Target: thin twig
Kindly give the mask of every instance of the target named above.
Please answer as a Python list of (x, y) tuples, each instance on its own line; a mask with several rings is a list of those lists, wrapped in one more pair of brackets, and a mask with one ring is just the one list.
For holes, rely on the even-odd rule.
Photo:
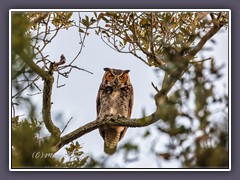
[(72, 116), (70, 119), (66, 124), (61, 133), (62, 134), (65, 130), (70, 122), (73, 118)]
[(134, 38), (136, 41), (135, 42), (138, 47), (139, 47), (142, 52), (148, 56), (151, 56), (151, 53), (144, 49), (143, 48), (138, 40), (139, 39), (137, 35), (136, 34), (135, 28), (136, 30), (135, 25), (135, 20), (133, 20), (132, 24), (133, 28), (131, 29), (130, 29)]
[(212, 58), (207, 58), (202, 60), (196, 61), (192, 61), (194, 60), (189, 61), (189, 63), (194, 64), (202, 63), (209, 60), (212, 60)]
[(21, 94), (22, 92), (35, 83), (35, 81), (37, 81), (40, 77), (41, 76), (37, 76), (34, 80), (25, 87), (22, 89), (17, 93), (13, 96), (11, 97), (14, 98), (15, 98)]
[(191, 60), (203, 47), (207, 41), (215, 35), (221, 28), (221, 27), (214, 25), (213, 26), (204, 36), (203, 36), (195, 47), (191, 50), (190, 51), (187, 57), (187, 59)]
[(15, 117), (16, 115), (15, 106), (14, 108), (15, 105), (18, 106), (20, 105), (17, 103), (13, 103), (12, 101), (12, 117)]
[(88, 73), (93, 74), (93, 73), (89, 71), (82, 68), (77, 67), (79, 66), (74, 66), (69, 64), (69, 65), (59, 67), (58, 70), (62, 70), (66, 68), (70, 68), (70, 70), (65, 73), (68, 74), (72, 71), (72, 69), (76, 69), (87, 72)]
[(151, 82), (151, 84), (153, 87), (157, 92), (157, 93), (160, 92), (157, 86), (153, 84), (155, 83)]
[(38, 95), (43, 93), (41, 92), (37, 92), (39, 93), (30, 94), (26, 94), (29, 96), (33, 96)]
[(57, 78), (57, 88), (60, 88), (65, 86), (65, 84), (59, 85), (59, 79), (60, 73), (58, 73)]
[[(84, 46), (85, 39), (87, 35), (88, 28), (86, 28), (84, 34), (83, 38), (82, 39), (81, 34), (79, 31), (80, 35), (80, 43), (81, 45), (79, 51), (75, 57), (70, 63), (69, 65), (72, 65), (74, 62), (78, 57), (81, 53)], [(79, 29), (80, 27), (80, 23), (81, 17), (79, 12)]]

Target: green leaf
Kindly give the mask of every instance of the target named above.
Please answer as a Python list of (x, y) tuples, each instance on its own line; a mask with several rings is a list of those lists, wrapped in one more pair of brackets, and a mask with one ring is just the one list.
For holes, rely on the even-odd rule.
[(102, 16), (102, 19), (107, 23), (109, 23), (109, 21), (106, 17)]
[(90, 156), (88, 156), (84, 157), (80, 162), (79, 165), (80, 167), (84, 165), (89, 157)]
[(89, 17), (85, 15), (85, 18), (88, 23), (89, 21)]
[(90, 25), (94, 24), (97, 20), (92, 17), (90, 21)]
[(97, 18), (97, 21), (100, 21), (104, 15), (104, 13), (100, 13)]
[(98, 13), (94, 12), (94, 15), (97, 19), (97, 14)]
[(180, 27), (180, 30), (186, 35), (190, 35), (188, 31), (184, 28)]
[(88, 28), (89, 26), (89, 21), (85, 19), (82, 19), (82, 24)]
[(69, 20), (71, 17), (73, 13), (74, 12), (68, 12), (70, 13), (66, 13), (66, 20)]
[(79, 32), (81, 33), (85, 33), (83, 29), (79, 28)]

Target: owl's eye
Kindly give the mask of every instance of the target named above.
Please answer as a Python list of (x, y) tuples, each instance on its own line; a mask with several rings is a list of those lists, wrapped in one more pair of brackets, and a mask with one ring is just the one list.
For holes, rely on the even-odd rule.
[(111, 80), (114, 78), (114, 75), (110, 74), (112, 73), (107, 73), (105, 77), (106, 77), (106, 79), (110, 81)]
[(123, 83), (125, 83), (127, 80), (128, 79), (127, 74), (122, 74), (124, 75), (119, 76), (119, 80)]

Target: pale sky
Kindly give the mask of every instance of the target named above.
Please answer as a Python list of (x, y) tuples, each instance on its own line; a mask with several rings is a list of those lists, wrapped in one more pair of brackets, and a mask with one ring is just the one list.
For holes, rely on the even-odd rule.
[[(148, 67), (142, 62), (130, 54), (122, 54), (115, 51), (106, 46), (99, 37), (93, 32), (86, 38), (85, 47), (76, 61), (74, 65), (92, 72), (92, 75), (83, 71), (73, 70), (68, 79), (61, 78), (60, 83), (67, 84), (61, 88), (56, 88), (56, 80), (54, 86), (52, 100), (52, 116), (55, 123), (62, 128), (72, 116), (73, 118), (63, 134), (68, 133), (85, 124), (96, 119), (96, 98), (99, 86), (104, 72), (103, 67), (109, 67), (121, 69), (129, 69), (131, 81), (134, 89), (134, 103), (133, 107), (132, 118), (140, 118), (144, 109), (147, 115), (155, 111), (155, 103), (151, 96), (155, 91), (150, 83), (153, 82), (157, 85), (162, 81), (158, 80), (152, 68)], [(144, 142), (141, 138), (142, 134), (148, 129), (155, 129), (154, 124), (144, 128), (128, 128), (126, 135), (119, 144), (120, 146), (129, 140), (133, 142), (140, 142), (141, 153), (139, 161), (133, 163), (125, 164), (122, 161), (122, 157), (117, 154), (112, 156), (110, 166), (118, 162), (125, 167), (141, 167), (143, 168), (158, 167), (155, 159), (148, 150), (151, 142), (157, 136), (152, 136)], [(52, 42), (44, 53), (51, 55), (48, 57), (53, 61), (58, 61), (62, 53), (70, 63), (79, 51), (79, 40), (78, 31), (75, 27), (65, 31), (60, 31), (58, 35)], [(228, 32), (227, 30), (222, 33), (218, 33), (214, 38), (217, 44), (213, 46), (210, 42), (208, 45), (213, 47), (213, 51), (205, 52), (204, 54), (205, 58), (210, 57), (215, 57), (217, 65), (228, 64)], [(97, 129), (77, 139), (79, 143), (83, 145), (83, 151), (88, 154), (98, 157), (103, 154), (103, 141)], [(224, 78), (222, 78), (220, 83), (216, 83), (219, 93), (228, 91), (226, 86), (228, 81), (227, 66), (224, 67)], [(181, 165), (176, 161), (161, 161), (160, 166), (165, 168), (178, 167)], [(164, 134), (159, 134), (158, 149), (163, 151), (165, 149), (164, 145), (168, 140)], [(41, 117), (41, 109), (42, 94), (34, 96), (34, 101), (39, 103), (39, 117)], [(63, 147), (56, 155), (61, 156), (66, 152)], [(56, 116), (60, 112), (63, 116), (58, 120)], [(158, 134), (153, 131), (153, 134)]]

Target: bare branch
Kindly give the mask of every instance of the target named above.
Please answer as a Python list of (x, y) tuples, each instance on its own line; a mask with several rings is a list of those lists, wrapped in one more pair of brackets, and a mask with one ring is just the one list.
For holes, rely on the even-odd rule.
[(33, 96), (38, 95), (43, 93), (41, 92), (37, 92), (39, 93), (30, 94), (26, 94), (29, 96)]
[(214, 24), (210, 30), (204, 35), (196, 46), (189, 52), (188, 57), (189, 60), (193, 58), (203, 47), (207, 41), (211, 38), (220, 30), (222, 26), (216, 25)]
[(195, 64), (202, 63), (209, 60), (212, 60), (212, 58), (207, 58), (202, 60), (196, 61), (192, 61), (192, 60), (188, 63)]
[(42, 69), (37, 65), (34, 63), (33, 58), (29, 56), (23, 51), (17, 55), (21, 56), (20, 57), (31, 69), (33, 71), (37, 74), (44, 79), (47, 79), (48, 77), (48, 73)]
[[(87, 34), (88, 28), (88, 26), (85, 30), (83, 38), (82, 39), (81, 32), (79, 32), (80, 42), (81, 45), (79, 51), (75, 57), (70, 63), (69, 65), (72, 65), (74, 62), (78, 57), (81, 53), (84, 46), (84, 44)], [(78, 14), (79, 16), (79, 27), (77, 28), (81, 28), (81, 22), (80, 24), (81, 18), (80, 13)]]
[[(16, 98), (18, 96), (25, 90), (29, 87), (33, 85), (34, 83), (35, 85), (35, 83), (39, 78), (39, 76), (37, 76), (34, 80), (33, 79), (31, 83), (30, 83), (25, 87), (19, 91), (19, 92), (12, 96), (12, 98)], [(29, 82), (29, 81), (28, 80), (28, 82)]]
[(46, 127), (51, 134), (51, 136), (55, 138), (56, 140), (60, 137), (61, 133), (60, 129), (53, 123), (51, 116), (51, 107), (52, 103), (51, 100), (52, 92), (52, 88), (54, 81), (53, 72), (58, 66), (63, 64), (65, 63), (65, 59), (64, 55), (61, 55), (60, 60), (59, 62), (54, 62), (50, 64), (48, 75), (48, 78), (44, 79), (43, 98), (43, 106), (42, 108), (43, 120)]
[(153, 84), (155, 83), (151, 82), (151, 84), (156, 91), (157, 92), (159, 92), (159, 90), (157, 86)]
[(61, 133), (62, 134), (65, 130), (70, 122), (73, 118), (72, 116), (70, 119), (66, 124)]
[(146, 50), (144, 49), (143, 48), (138, 40), (139, 39), (136, 33), (135, 28), (136, 30), (134, 19), (132, 24), (133, 28), (131, 29), (130, 29), (133, 35), (133, 39), (136, 39), (135, 44), (136, 42), (136, 44), (140, 49), (142, 52), (148, 56), (151, 56), (152, 54)]
[(20, 75), (24, 73), (26, 68), (26, 64), (24, 64), (20, 70), (16, 72), (17, 73), (13, 75), (11, 79), (14, 80), (15, 79)]
[(69, 65), (59, 67), (58, 70), (61, 70), (66, 68), (70, 68), (70, 70), (64, 74), (68, 74), (73, 70), (71, 69), (76, 69), (87, 72), (87, 73), (92, 74), (93, 74), (93, 73), (85, 69), (81, 68), (77, 67), (79, 66), (74, 66), (69, 64)]
[(61, 132), (59, 128), (55, 126), (55, 125), (52, 120), (51, 115), (51, 107), (52, 103), (51, 100), (52, 92), (52, 88), (54, 80), (53, 76), (49, 76), (49, 78), (44, 80), (43, 96), (43, 100), (42, 113), (44, 123), (46, 127), (51, 134), (51, 136), (58, 139), (60, 136)]
[(65, 84), (59, 85), (59, 78), (60, 74), (59, 76), (60, 73), (58, 73), (57, 78), (57, 88), (61, 88), (61, 87), (65, 86)]
[(76, 139), (104, 125), (118, 125), (130, 127), (142, 127), (147, 126), (154, 123), (159, 120), (159, 116), (157, 112), (156, 110), (156, 112), (148, 116), (142, 118), (136, 119), (129, 119), (120, 117), (116, 118), (111, 117), (107, 117), (103, 120), (95, 120), (80, 127), (74, 131), (60, 138), (60, 142), (56, 145), (57, 150), (58, 150), (66, 144), (67, 144)]

